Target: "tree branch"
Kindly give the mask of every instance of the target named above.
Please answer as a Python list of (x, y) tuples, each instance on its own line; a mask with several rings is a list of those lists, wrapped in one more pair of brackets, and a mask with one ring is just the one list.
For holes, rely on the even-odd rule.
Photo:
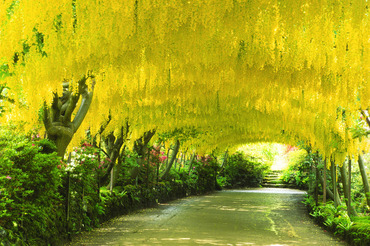
[(49, 110), (47, 106), (46, 101), (44, 101), (43, 112), (43, 122), (47, 133), (50, 128), (52, 124), (51, 118), (50, 117)]
[(365, 112), (365, 110), (361, 110), (360, 109), (361, 113), (365, 119), (368, 126), (370, 127), (370, 119), (367, 113), (367, 109)]
[(74, 132), (76, 132), (79, 127), (82, 123), (87, 113), (92, 101), (95, 84), (96, 83), (94, 78), (92, 78), (92, 81), (91, 92), (89, 92), (87, 87), (85, 81), (84, 84), (80, 84), (79, 92), (82, 96), (82, 99), (80, 107), (72, 123), (73, 125)]
[(109, 177), (111, 171), (114, 167), (117, 159), (119, 157), (121, 148), (127, 137), (128, 133), (128, 122), (126, 122), (127, 124), (125, 135), (124, 134), (124, 127), (122, 126), (118, 137), (115, 137), (112, 132), (110, 137), (109, 135), (106, 141), (106, 145), (108, 146), (109, 157), (111, 161), (103, 177), (101, 177), (100, 182), (103, 183), (107, 181)]
[(57, 93), (53, 93), (53, 100), (51, 106), (51, 119), (53, 122), (60, 121), (60, 108), (58, 95)]

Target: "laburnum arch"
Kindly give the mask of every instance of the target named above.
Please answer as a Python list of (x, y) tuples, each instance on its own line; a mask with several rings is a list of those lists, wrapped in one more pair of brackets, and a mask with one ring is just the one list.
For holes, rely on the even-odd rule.
[(279, 141), (293, 143), (298, 139), (305, 140), (327, 157), (333, 156), (340, 164), (348, 154), (355, 156), (367, 146), (352, 137), (350, 130), (358, 124), (360, 110), (368, 109), (370, 94), (369, 78), (370, 58), (369, 8), (366, 1), (334, 0), (270, 1), (227, 0), (223, 1), (143, 0), (85, 0), (41, 1), (27, 0), (17, 1), (7, 0), (0, 3), (0, 62), (7, 65), (10, 75), (4, 81), (18, 97), (17, 102), (7, 119), (26, 121), (28, 130), (38, 122), (39, 110), (45, 104), (52, 108), (53, 93), (63, 94), (62, 82), (69, 82), (73, 92), (78, 93), (79, 81), (86, 79), (86, 93), (91, 92), (94, 83), (94, 95), (87, 114), (74, 137), (74, 142), (83, 137), (87, 128), (93, 133), (98, 132), (102, 123), (111, 115), (112, 119), (107, 128), (118, 131), (129, 119), (133, 140), (149, 129), (165, 131), (183, 127), (194, 127), (208, 133), (192, 142), (211, 149), (217, 146), (225, 147), (245, 141)]

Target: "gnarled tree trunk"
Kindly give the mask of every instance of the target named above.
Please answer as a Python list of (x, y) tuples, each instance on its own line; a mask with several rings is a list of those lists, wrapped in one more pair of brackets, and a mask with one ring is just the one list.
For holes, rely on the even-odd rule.
[[(93, 80), (90, 92), (86, 83), (89, 77), (84, 77), (78, 82), (78, 87), (77, 92), (73, 93), (69, 83), (63, 83), (63, 96), (59, 98), (57, 93), (54, 93), (52, 105), (49, 108), (44, 102), (44, 109), (43, 120), (47, 135), (48, 138), (56, 144), (58, 156), (63, 158), (67, 147), (83, 121), (87, 113), (92, 101), (95, 82), (94, 78), (90, 77)], [(80, 98), (81, 98), (81, 104), (72, 121), (72, 114), (74, 111)]]
[(180, 141), (178, 140), (177, 139), (173, 149), (171, 156), (171, 159), (170, 159), (166, 168), (164, 172), (161, 177), (161, 179), (167, 179), (170, 171), (175, 160), (179, 150), (180, 146)]
[(144, 160), (148, 153), (148, 148), (147, 146), (150, 141), (156, 132), (156, 129), (154, 129), (144, 133), (143, 136), (136, 140), (134, 144), (134, 151), (138, 154), (137, 161), (138, 166), (129, 171), (131, 172), (130, 173), (131, 179), (136, 179), (138, 176), (142, 167), (144, 163), (145, 166)]

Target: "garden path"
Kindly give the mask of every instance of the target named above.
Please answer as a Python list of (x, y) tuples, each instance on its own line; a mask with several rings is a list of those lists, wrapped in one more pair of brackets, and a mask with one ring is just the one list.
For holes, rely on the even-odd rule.
[(298, 190), (273, 188), (259, 188), (257, 189), (229, 190), (216, 192), (208, 195), (181, 199), (167, 204), (161, 204), (156, 208), (142, 210), (136, 213), (116, 218), (105, 224), (101, 228), (85, 233), (74, 239), (70, 245), (267, 245), (271, 246), (300, 245), (331, 245), (347, 245), (334, 238), (321, 228), (315, 225), (309, 217), (305, 207), (301, 202), (304, 197), (304, 192)]

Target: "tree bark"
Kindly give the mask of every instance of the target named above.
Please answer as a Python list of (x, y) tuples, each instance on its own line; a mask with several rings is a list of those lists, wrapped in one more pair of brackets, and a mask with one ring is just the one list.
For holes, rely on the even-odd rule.
[(110, 190), (112, 190), (114, 186), (116, 180), (118, 176), (117, 170), (114, 170), (115, 167), (117, 167), (117, 159), (119, 158), (121, 151), (121, 149), (123, 145), (126, 140), (129, 133), (129, 125), (127, 120), (126, 122), (126, 126), (121, 128), (119, 133), (118, 136), (114, 136), (113, 132), (109, 133), (107, 137), (103, 138), (104, 146), (105, 149), (110, 161), (103, 176), (99, 179), (101, 184), (107, 183), (110, 178)]
[(226, 150), (224, 154), (224, 156), (222, 164), (220, 168), (220, 172), (222, 172), (223, 169), (227, 163), (228, 154), (228, 150)]
[(323, 177), (324, 175), (323, 180), (321, 176), (320, 175), (320, 180), (322, 180), (323, 194), (323, 202), (324, 206), (326, 204), (327, 190), (327, 169), (326, 158), (324, 162)]
[(359, 155), (358, 158), (358, 162), (361, 175), (365, 192), (365, 193), (367, 204), (370, 208), (370, 190), (369, 183), (365, 167), (363, 159), (361, 155)]
[(351, 207), (352, 205), (352, 194), (351, 190), (352, 176), (352, 169), (351, 171), (352, 167), (351, 168), (352, 164), (352, 161), (350, 156), (348, 163), (348, 198), (349, 196), (348, 203), (348, 207)]
[(189, 168), (188, 172), (190, 175), (190, 172), (192, 168), (193, 163), (196, 155), (197, 154), (193, 153), (190, 159)]
[(325, 178), (324, 178), (320, 175), (319, 174), (319, 179), (322, 185), (323, 189), (323, 194), (325, 195), (324, 198), (323, 202), (325, 205), (326, 201), (326, 195), (333, 200), (334, 200), (334, 196), (333, 193), (328, 186), (326, 186)]
[(332, 182), (334, 198), (334, 206), (337, 207), (341, 204), (339, 195), (337, 187), (336, 174), (336, 166), (333, 160), (331, 163), (331, 170)]
[(346, 170), (346, 163), (344, 162), (342, 166), (341, 168), (340, 166), (341, 179), (343, 186), (344, 196), (346, 200), (347, 207), (347, 211), (349, 216), (357, 216), (357, 214), (353, 207), (351, 205), (351, 197), (350, 195), (348, 183), (351, 181), (347, 182), (348, 180)]
[(133, 168), (130, 172), (131, 179), (137, 179), (139, 176), (140, 171), (145, 163), (144, 164), (144, 159), (147, 154), (148, 146), (147, 146), (150, 141), (156, 132), (156, 129), (152, 129), (144, 133), (143, 136), (137, 139), (134, 144), (134, 151), (138, 154), (137, 161), (138, 166)]
[[(90, 107), (92, 101), (95, 84), (95, 80), (93, 76), (86, 77), (85, 75), (78, 83), (78, 89), (76, 93), (72, 93), (69, 83), (63, 83), (63, 96), (59, 98), (57, 93), (54, 93), (53, 100), (51, 107), (47, 106), (45, 101), (43, 111), (44, 111), (43, 120), (48, 139), (56, 144), (58, 157), (59, 156), (63, 158), (66, 150), (75, 133), (78, 129), (83, 121)], [(80, 98), (81, 98), (81, 104), (72, 121), (72, 115)], [(92, 79), (91, 89), (89, 92), (86, 82), (88, 78)]]
[(314, 194), (315, 202), (316, 206), (318, 206), (319, 200), (318, 201), (319, 195), (319, 171), (318, 167), (320, 158), (319, 157), (318, 152), (316, 152), (314, 156), (314, 161), (315, 181), (315, 185)]
[(175, 160), (179, 150), (180, 146), (180, 141), (178, 140), (176, 140), (176, 142), (174, 146), (174, 148), (171, 155), (171, 159), (169, 161), (165, 171), (164, 172), (161, 177), (161, 179), (167, 179), (170, 171)]

